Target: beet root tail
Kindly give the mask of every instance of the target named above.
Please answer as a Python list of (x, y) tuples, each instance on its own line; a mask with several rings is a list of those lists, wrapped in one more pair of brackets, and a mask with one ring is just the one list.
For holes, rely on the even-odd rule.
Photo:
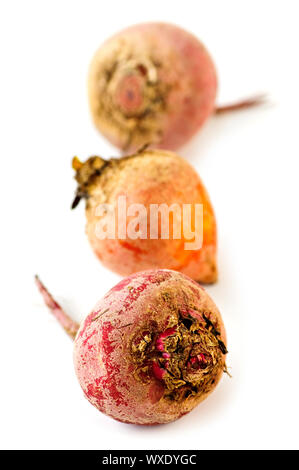
[(43, 298), (45, 303), (62, 327), (70, 337), (74, 340), (76, 335), (79, 328), (79, 324), (77, 323), (68, 316), (61, 307), (54, 299), (48, 291), (37, 275), (36, 274), (35, 281), (37, 286)]
[(217, 115), (227, 113), (229, 112), (242, 110), (247, 109), (253, 107), (259, 106), (266, 103), (267, 102), (267, 98), (265, 94), (259, 94), (261, 95), (256, 95), (249, 98), (238, 101), (234, 103), (226, 104), (228, 105), (217, 106), (213, 112)]

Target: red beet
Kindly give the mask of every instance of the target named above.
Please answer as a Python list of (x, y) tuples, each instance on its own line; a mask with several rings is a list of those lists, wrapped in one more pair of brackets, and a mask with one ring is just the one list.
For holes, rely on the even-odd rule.
[(95, 125), (114, 145), (126, 151), (134, 151), (148, 143), (153, 147), (175, 150), (186, 142), (196, 133), (211, 114), (250, 106), (258, 103), (261, 99), (257, 98), (221, 108), (215, 108), (217, 85), (216, 71), (212, 60), (204, 45), (195, 37), (177, 26), (161, 23), (148, 23), (133, 26), (122, 31), (105, 42), (95, 55), (90, 67), (88, 86), (90, 108)]
[[(224, 327), (219, 311), (204, 289), (186, 276), (171, 270), (153, 270), (135, 274), (123, 280), (108, 292), (87, 317), (79, 329), (74, 343), (74, 363), (77, 376), (86, 397), (98, 410), (122, 422), (146, 425), (171, 422), (186, 414), (207, 397), (216, 386), (225, 370), (226, 339)], [(54, 300), (49, 301), (50, 295), (37, 278), (38, 288), (46, 298), (47, 305), (52, 309), (57, 317), (57, 304)], [(61, 309), (60, 318), (64, 316)]]

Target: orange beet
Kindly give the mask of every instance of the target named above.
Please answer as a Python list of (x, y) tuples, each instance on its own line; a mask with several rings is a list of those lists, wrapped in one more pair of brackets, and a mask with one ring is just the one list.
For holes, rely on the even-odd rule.
[[(139, 153), (120, 159), (104, 160), (99, 157), (92, 157), (83, 164), (74, 158), (78, 188), (74, 206), (82, 196), (86, 198), (86, 231), (93, 250), (104, 265), (110, 269), (124, 276), (146, 269), (161, 268), (173, 269), (186, 274), (195, 280), (204, 283), (211, 283), (217, 281), (216, 248), (216, 221), (209, 197), (196, 171), (183, 159), (174, 153), (158, 150), (145, 150)], [(134, 216), (127, 217), (126, 223), (127, 233), (122, 239), (118, 234), (118, 219), (116, 219), (115, 239), (99, 239), (97, 229), (99, 222), (105, 225), (108, 214), (97, 215), (97, 209), (101, 203), (110, 204), (115, 207), (120, 196), (125, 200), (127, 208), (133, 204), (142, 204), (146, 211), (147, 221), (145, 225), (147, 238), (132, 239), (128, 234), (128, 227)], [(169, 239), (161, 239), (162, 220), (158, 224), (158, 239), (150, 239), (151, 208), (153, 204), (165, 204), (169, 207), (173, 204), (178, 204), (183, 218), (183, 205), (188, 204), (191, 210), (191, 228), (195, 229), (196, 204), (202, 204), (203, 209), (202, 232), (202, 247), (195, 249), (186, 249), (187, 239), (182, 220), (177, 217), (170, 211), (166, 218), (170, 225)], [(180, 230), (182, 235), (174, 240), (174, 234)]]

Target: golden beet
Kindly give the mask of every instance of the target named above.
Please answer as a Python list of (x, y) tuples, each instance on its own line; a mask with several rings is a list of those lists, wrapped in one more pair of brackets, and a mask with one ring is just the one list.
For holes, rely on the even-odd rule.
[[(118, 159), (104, 160), (99, 157), (92, 157), (84, 163), (75, 158), (73, 163), (79, 188), (73, 206), (78, 203), (81, 197), (86, 198), (86, 231), (93, 250), (104, 265), (116, 272), (125, 276), (141, 270), (157, 268), (167, 268), (179, 271), (202, 283), (211, 283), (217, 281), (216, 246), (216, 222), (212, 206), (207, 193), (197, 173), (184, 159), (173, 153), (159, 150), (144, 150), (136, 154)], [(126, 218), (125, 234), (120, 228), (118, 213), (120, 197), (125, 203), (126, 208), (140, 206), (145, 209), (144, 217), (140, 219), (135, 235), (127, 235), (134, 222), (134, 216), (132, 212)], [(169, 236), (163, 232), (164, 226), (160, 217), (157, 221), (158, 231), (156, 239), (152, 237), (152, 208), (157, 206), (170, 208), (174, 205), (178, 212), (169, 210), (165, 217), (169, 227)], [(184, 207), (190, 208), (190, 226), (196, 235), (202, 229), (202, 245), (195, 249), (188, 249), (188, 236), (185, 229)], [(99, 225), (108, 225), (111, 209), (115, 209), (115, 237), (102, 239), (99, 235)], [(202, 218), (200, 226), (196, 226), (198, 205), (202, 207)], [(98, 210), (103, 204), (110, 208), (106, 212)]]

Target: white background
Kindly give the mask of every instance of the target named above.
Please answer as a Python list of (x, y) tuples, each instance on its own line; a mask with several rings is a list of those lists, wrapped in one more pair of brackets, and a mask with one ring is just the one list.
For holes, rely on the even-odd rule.
[[(294, 1), (150, 1), (25, 1), (2, 1), (0, 9), (0, 126), (1, 254), (0, 404), (1, 448), (123, 449), (298, 448), (299, 323), (298, 300), (298, 194), (299, 166), (298, 97), (299, 77), (298, 54), (298, 2)], [(270, 104), (262, 108), (211, 119), (200, 133), (180, 153), (197, 168), (209, 192), (217, 215), (219, 239), (219, 282), (208, 290), (221, 310), (228, 333), (228, 362), (233, 378), (225, 376), (215, 392), (193, 412), (173, 424), (145, 428), (119, 423), (101, 414), (84, 399), (73, 370), (71, 342), (45, 308), (32, 281), (36, 271), (69, 313), (79, 320), (85, 317), (99, 298), (121, 278), (106, 270), (93, 255), (84, 234), (84, 206), (72, 212), (70, 206), (75, 188), (70, 162), (75, 153), (83, 160), (93, 153), (106, 157), (118, 153), (97, 132), (92, 125), (87, 104), (86, 79), (89, 62), (96, 49), (107, 36), (130, 24), (150, 20), (160, 20), (177, 23), (196, 34), (207, 46), (217, 65), (220, 84), (218, 102), (223, 103), (258, 92), (268, 92)]]

